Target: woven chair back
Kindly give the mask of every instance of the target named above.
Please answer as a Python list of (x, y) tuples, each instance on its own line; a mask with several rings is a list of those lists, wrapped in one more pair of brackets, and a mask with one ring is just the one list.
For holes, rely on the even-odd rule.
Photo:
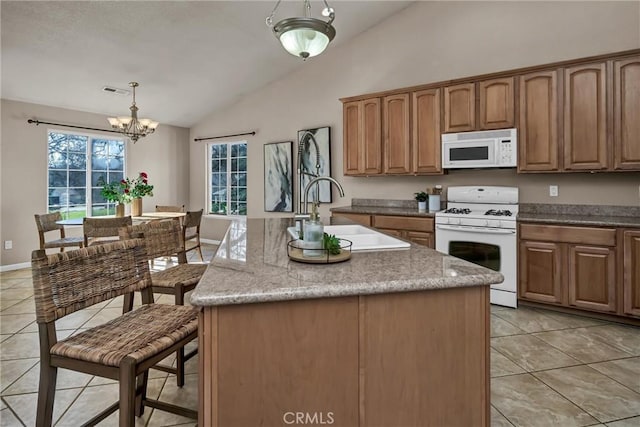
[(191, 211), (187, 212), (183, 222), (184, 227), (187, 228), (196, 227), (200, 225), (201, 220), (203, 213), (203, 209), (202, 209), (198, 211)]
[(103, 237), (119, 237), (119, 228), (132, 225), (132, 216), (125, 216), (127, 217), (103, 218), (89, 218), (85, 217), (83, 221), (83, 231), (85, 236), (90, 238)]
[(125, 239), (140, 238), (144, 240), (149, 260), (166, 256), (171, 256), (184, 251), (184, 244), (180, 225), (178, 221), (170, 220), (151, 221), (144, 224), (135, 225), (120, 229), (120, 238)]
[(42, 250), (32, 251), (32, 271), (37, 323), (44, 323), (53, 321), (79, 310), (130, 292), (139, 291), (151, 285), (148, 262), (143, 240), (135, 239), (48, 255)]
[(55, 213), (41, 214), (36, 214), (34, 215), (37, 226), (38, 231), (43, 233), (50, 231), (63, 229), (63, 225), (57, 224), (56, 221), (62, 220), (62, 216), (60, 212), (53, 212)]
[(180, 206), (174, 205), (156, 205), (156, 212), (184, 212), (185, 205)]

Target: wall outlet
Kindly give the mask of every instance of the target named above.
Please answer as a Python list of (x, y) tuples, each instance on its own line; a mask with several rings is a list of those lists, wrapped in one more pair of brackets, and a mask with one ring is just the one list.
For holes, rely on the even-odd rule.
[(4, 248), (5, 250), (9, 250), (12, 249), (12, 240), (7, 240), (5, 241), (4, 242)]
[(556, 185), (550, 185), (549, 188), (549, 196), (552, 197), (558, 197), (558, 186)]

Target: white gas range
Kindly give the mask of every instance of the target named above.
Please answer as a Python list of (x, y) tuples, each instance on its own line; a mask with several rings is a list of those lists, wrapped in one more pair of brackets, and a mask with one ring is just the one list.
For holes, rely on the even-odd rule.
[(436, 250), (500, 272), (504, 277), (504, 282), (490, 286), (490, 303), (516, 308), (517, 304), (517, 233), (516, 218), (518, 211), (518, 187), (480, 186), (459, 186), (447, 188), (447, 209), (436, 214)]

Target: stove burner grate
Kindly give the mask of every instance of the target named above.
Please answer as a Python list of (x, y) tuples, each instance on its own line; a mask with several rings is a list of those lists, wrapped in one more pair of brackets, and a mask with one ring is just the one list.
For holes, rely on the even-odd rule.
[(467, 208), (449, 208), (445, 210), (444, 213), (459, 214), (470, 214), (471, 212), (471, 210)]
[(512, 212), (508, 210), (499, 210), (491, 209), (487, 211), (486, 210), (485, 215), (496, 216), (512, 216)]

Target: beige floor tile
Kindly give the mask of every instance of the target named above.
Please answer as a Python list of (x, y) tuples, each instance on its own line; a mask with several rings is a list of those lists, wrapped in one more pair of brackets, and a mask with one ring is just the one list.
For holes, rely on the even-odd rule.
[(33, 297), (30, 297), (20, 301), (18, 304), (13, 305), (5, 310), (3, 310), (2, 315), (13, 314), (35, 314), (35, 301)]
[(0, 399), (0, 410), (6, 409), (7, 407), (7, 406), (4, 401)]
[[(37, 403), (37, 392), (30, 394), (23, 394), (4, 397), (8, 404), (16, 413), (26, 426), (35, 426)], [(81, 389), (68, 389), (56, 391), (54, 402), (53, 417), (54, 424), (63, 413), (80, 393)]]
[[(197, 375), (185, 375), (185, 386), (179, 389), (170, 376), (164, 387), (160, 396), (160, 400), (166, 402), (185, 407), (190, 409), (197, 410), (198, 398), (198, 380)], [(188, 423), (194, 423), (195, 421), (188, 418), (176, 415), (171, 413), (160, 411), (154, 411), (149, 424), (155, 426), (171, 426)]]
[(0, 410), (0, 427), (25, 427), (7, 407)]
[(591, 331), (601, 327), (593, 327), (591, 328), (583, 328), (544, 332), (533, 334), (536, 337), (559, 349), (584, 363), (592, 363), (621, 358), (626, 358), (633, 355), (621, 350), (605, 342)]
[(96, 314), (92, 318), (82, 325), (82, 328), (90, 328), (101, 325), (122, 315), (122, 308), (103, 308)]
[(525, 332), (517, 327), (499, 317), (495, 315), (491, 315), (491, 337), (507, 336), (511, 335), (524, 334)]
[(59, 330), (73, 329), (77, 329), (81, 327), (94, 316), (99, 313), (100, 309), (87, 308), (87, 309), (80, 310), (66, 316), (56, 321), (56, 329)]
[(491, 396), (491, 403), (515, 426), (549, 427), (554, 426), (570, 427), (575, 426), (585, 426), (598, 423), (596, 419), (529, 374), (523, 374), (492, 379)]
[(31, 276), (31, 269), (29, 268), (23, 268), (21, 269), (13, 270), (0, 273), (0, 276), (2, 279), (7, 278), (30, 278)]
[(506, 321), (528, 333), (552, 330), (563, 329), (565, 328), (564, 324), (543, 312), (534, 310), (526, 307), (522, 307), (515, 310), (511, 310), (499, 311), (493, 314)]
[(588, 366), (577, 366), (535, 373), (536, 377), (567, 398), (582, 408), (601, 422), (606, 422), (628, 417), (640, 415), (640, 394), (625, 387)]
[(0, 343), (3, 342), (12, 336), (14, 334), (4, 334), (0, 335)]
[(579, 361), (555, 348), (547, 344), (543, 341), (531, 335), (517, 335), (513, 336), (501, 337), (491, 339), (491, 346), (528, 372), (555, 368), (580, 364)]
[(576, 315), (569, 314), (551, 311), (549, 310), (536, 310), (538, 311), (546, 316), (550, 317), (560, 323), (566, 328), (576, 328), (600, 325), (606, 324), (607, 322), (599, 320)]
[(21, 301), (33, 296), (33, 288), (14, 288), (16, 287), (6, 290), (2, 290), (2, 299), (13, 300), (19, 300)]
[(499, 305), (491, 304), (490, 305), (491, 314), (499, 311), (510, 310), (514, 310), (511, 308)]
[(591, 335), (610, 345), (635, 356), (640, 356), (640, 327), (628, 326), (617, 324), (608, 324), (606, 325), (586, 328), (590, 336)]
[(491, 363), (491, 377), (497, 377), (509, 375), (525, 373), (526, 371), (522, 368), (494, 349), (492, 348), (490, 353)]
[(640, 417), (634, 417), (621, 420), (620, 420), (607, 423), (607, 427), (636, 427), (640, 426)]
[(491, 406), (491, 426), (494, 427), (510, 427), (514, 426), (493, 406)]
[(624, 359), (620, 359), (612, 361), (598, 363), (589, 365), (589, 366), (606, 375), (635, 391), (635, 392), (640, 393), (640, 357), (633, 357), (635, 358)]
[(21, 300), (10, 300), (2, 298), (0, 298), (0, 312), (5, 312), (3, 311), (23, 301)]
[(39, 358), (39, 339), (37, 333), (23, 333), (14, 335), (13, 335), (1, 343), (0, 359), (4, 361), (5, 360), (31, 358)]
[(0, 371), (0, 383), (2, 390), (2, 395), (5, 396), (5, 390), (13, 384), (17, 380), (31, 369), (38, 363), (39, 359), (35, 358), (28, 359), (21, 359), (5, 361), (2, 364)]
[[(37, 393), (38, 389), (39, 381), (40, 364), (38, 363), (30, 369), (30, 370), (2, 392), (3, 396), (28, 393)], [(86, 386), (94, 376), (65, 369), (59, 368), (57, 376), (56, 385), (56, 390), (79, 388)]]
[(13, 334), (18, 332), (23, 329), (30, 324), (35, 322), (35, 314), (25, 314), (9, 315), (3, 313), (0, 317), (0, 332), (3, 334)]

